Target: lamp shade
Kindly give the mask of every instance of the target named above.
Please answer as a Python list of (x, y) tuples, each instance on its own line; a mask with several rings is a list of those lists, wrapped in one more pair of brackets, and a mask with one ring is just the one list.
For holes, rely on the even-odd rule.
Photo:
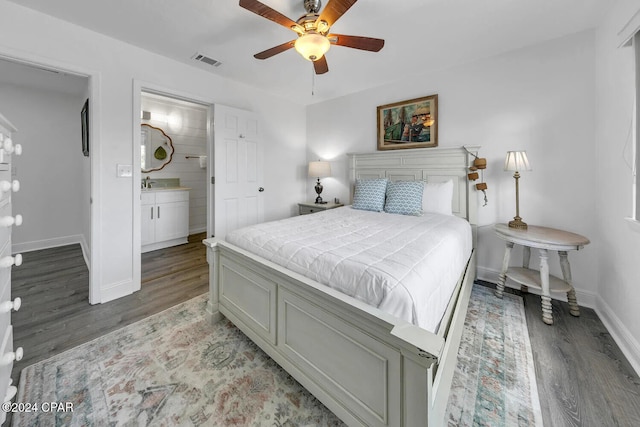
[(530, 164), (527, 157), (526, 151), (508, 151), (505, 161), (504, 168), (505, 171), (530, 171), (531, 169)]
[(308, 177), (314, 177), (318, 178), (331, 176), (331, 170), (330, 163), (326, 161), (314, 161), (309, 163), (308, 172)]
[(301, 54), (306, 60), (313, 61), (320, 59), (330, 48), (330, 41), (323, 35), (313, 32), (307, 32), (294, 41), (294, 46), (297, 52)]

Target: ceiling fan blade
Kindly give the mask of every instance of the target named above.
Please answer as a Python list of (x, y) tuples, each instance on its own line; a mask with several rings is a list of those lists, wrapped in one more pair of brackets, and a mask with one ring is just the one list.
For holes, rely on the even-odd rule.
[(316, 74), (323, 74), (329, 71), (328, 65), (327, 63), (326, 56), (323, 55), (323, 56), (315, 61), (313, 61), (314, 69)]
[(293, 47), (294, 47), (294, 40), (287, 42), (258, 53), (253, 56), (257, 59), (261, 59), (261, 60), (269, 58), (275, 55), (283, 52)]
[(330, 34), (326, 36), (332, 44), (347, 47), (363, 50), (377, 52), (381, 50), (384, 45), (385, 41), (382, 39), (366, 37), (337, 34)]
[(352, 5), (356, 3), (357, 0), (329, 0), (324, 8), (321, 12), (316, 22), (323, 21), (327, 22), (328, 26), (331, 27)]
[(254, 13), (272, 21), (285, 27), (289, 29), (299, 28), (298, 24), (289, 18), (285, 16), (268, 6), (256, 0), (239, 0), (239, 6), (244, 8)]

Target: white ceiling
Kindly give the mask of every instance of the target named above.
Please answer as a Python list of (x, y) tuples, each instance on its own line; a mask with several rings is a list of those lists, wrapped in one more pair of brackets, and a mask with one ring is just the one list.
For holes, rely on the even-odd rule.
[[(332, 32), (386, 39), (385, 47), (377, 54), (334, 45), (326, 55), (330, 71), (313, 79), (312, 64), (291, 50), (262, 61), (253, 58), (253, 54), (296, 38), (294, 32), (239, 7), (238, 0), (9, 0), (14, 2), (177, 60), (208, 70), (213, 73), (276, 93), (302, 104), (310, 104), (399, 80), (433, 69), (440, 69), (494, 55), (595, 27), (616, 0), (361, 0), (333, 25)], [(262, 0), (269, 6), (294, 20), (304, 15), (303, 0)], [(223, 63), (217, 69), (190, 59), (198, 51)], [(310, 94), (314, 83), (315, 95)]]

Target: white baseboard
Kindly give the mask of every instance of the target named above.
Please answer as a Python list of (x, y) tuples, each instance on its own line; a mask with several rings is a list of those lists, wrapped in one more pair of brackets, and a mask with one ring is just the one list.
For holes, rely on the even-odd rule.
[(38, 250), (47, 249), (64, 246), (75, 244), (80, 244), (83, 256), (88, 269), (90, 265), (90, 250), (83, 235), (70, 235), (72, 236), (67, 236), (20, 243), (12, 243), (12, 253), (23, 253)]
[(190, 229), (189, 230), (189, 235), (197, 234), (201, 233), (206, 232), (206, 226), (201, 226), (203, 227), (198, 227)]
[(141, 249), (141, 253), (144, 253), (156, 250), (188, 243), (188, 238), (184, 237), (186, 238), (181, 238), (164, 241), (150, 244), (146, 245), (142, 245)]
[(91, 269), (91, 264), (90, 262), (91, 258), (91, 254), (90, 249), (87, 243), (84, 235), (80, 235), (80, 240), (79, 244), (80, 244), (84, 260), (87, 267), (90, 272)]
[(477, 279), (480, 280), (493, 283), (497, 283), (499, 276), (499, 271), (480, 266), (477, 266)]
[[(595, 293), (583, 291), (576, 289), (576, 293), (579, 305), (590, 308), (594, 310), (613, 339), (619, 347), (637, 374), (640, 375), (640, 344), (629, 331), (616, 315), (614, 311)], [(477, 267), (478, 279), (493, 283), (498, 283), (499, 271), (482, 267)], [(552, 297), (559, 300), (566, 301), (566, 295), (562, 294), (552, 294)], [(536, 289), (530, 289), (531, 293), (540, 294)], [(518, 289), (520, 287), (511, 286), (508, 281), (506, 286)]]
[[(576, 289), (576, 295), (579, 306), (591, 308), (595, 310), (597, 306), (596, 301), (598, 297), (595, 293), (578, 289)], [(481, 280), (493, 283), (498, 283), (500, 271), (478, 266), (477, 270), (477, 275), (479, 280)], [(552, 292), (550, 296), (554, 299), (566, 302), (566, 294), (560, 293)], [(509, 281), (508, 280), (505, 286), (516, 289), (520, 289), (519, 285)], [(535, 289), (530, 288), (528, 292), (540, 295), (540, 291)]]
[(612, 337), (623, 353), (637, 374), (640, 375), (640, 344), (629, 331), (616, 315), (614, 310), (611, 309), (602, 298), (598, 297), (595, 311)]
[(101, 298), (100, 303), (105, 303), (125, 296), (130, 295), (135, 291), (133, 283), (131, 280), (123, 280), (123, 281), (114, 283), (110, 285), (106, 288), (101, 288), (100, 293)]

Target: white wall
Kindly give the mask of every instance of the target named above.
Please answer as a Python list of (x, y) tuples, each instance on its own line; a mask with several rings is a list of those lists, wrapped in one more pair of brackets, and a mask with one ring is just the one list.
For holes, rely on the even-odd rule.
[[(189, 233), (193, 234), (206, 231), (207, 221), (207, 169), (199, 166), (199, 159), (186, 159), (187, 156), (207, 155), (207, 123), (208, 107), (155, 95), (143, 94), (141, 101), (142, 110), (151, 113), (151, 119), (141, 121), (162, 129), (172, 140), (174, 152), (171, 162), (160, 170), (142, 174), (144, 178), (148, 176), (153, 179), (179, 178), (181, 186), (190, 187), (189, 194)], [(170, 122), (155, 119), (156, 115), (171, 118)]]
[[(589, 237), (593, 243), (578, 253), (570, 254), (573, 276), (580, 304), (593, 305), (597, 288), (598, 247), (594, 213), (596, 205), (595, 189), (595, 78), (594, 31), (588, 31), (483, 60), (447, 69), (311, 106), (307, 110), (308, 160), (331, 159), (334, 178), (323, 179), (325, 199), (340, 198), (348, 201), (349, 194), (345, 152), (368, 152), (376, 150), (376, 106), (433, 94), (439, 95), (439, 147), (481, 145), (480, 155), (487, 158), (488, 167), (485, 171), (485, 180), (488, 184), (488, 206), (479, 208), (479, 277), (495, 281), (501, 265), (504, 245), (494, 234), (492, 223), (509, 221), (515, 214), (515, 186), (512, 174), (502, 171), (506, 150), (527, 149), (533, 172), (523, 172), (520, 181), (520, 214), (526, 222), (570, 230)], [(561, 276), (558, 260), (551, 260), (551, 273)], [(511, 258), (514, 265), (522, 261), (517, 248)], [(307, 199), (313, 197), (312, 180), (308, 178)], [(477, 200), (481, 207), (481, 192)]]
[(14, 228), (12, 238), (13, 252), (22, 252), (75, 243), (79, 243), (87, 249), (82, 223), (90, 216), (84, 190), (88, 180), (85, 169), (88, 160), (83, 156), (81, 147), (80, 112), (85, 99), (81, 96), (29, 87), (9, 84), (0, 84), (0, 110), (19, 129), (14, 141), (23, 145), (23, 154), (13, 158), (14, 172), (21, 185), (20, 191), (12, 195), (13, 209), (14, 214), (23, 214), (24, 225)]
[(263, 140), (266, 146), (265, 187), (268, 191), (265, 203), (265, 219), (273, 219), (288, 216), (295, 211), (295, 203), (305, 196), (298, 170), (281, 167), (282, 163), (302, 164), (306, 161), (305, 144), (305, 121), (304, 108), (247, 86), (223, 79), (212, 73), (171, 60), (77, 26), (8, 2), (0, 2), (0, 14), (3, 18), (3, 24), (0, 28), (0, 54), (85, 72), (92, 75), (98, 92), (93, 94), (94, 154), (98, 155), (92, 169), (94, 222), (98, 225), (92, 238), (93, 256), (97, 258), (92, 276), (95, 293), (92, 297), (95, 302), (104, 302), (130, 293), (139, 286), (139, 277), (134, 277), (135, 254), (140, 248), (133, 248), (133, 179), (116, 177), (116, 164), (133, 164), (133, 138), (135, 114), (132, 107), (134, 80), (146, 82), (185, 94), (195, 94), (194, 99), (208, 98), (211, 103), (219, 103), (258, 112), (263, 120)]
[(596, 226), (599, 232), (598, 282), (599, 286), (597, 306), (598, 313), (637, 371), (640, 372), (640, 294), (637, 289), (640, 282), (640, 227), (634, 227), (624, 218), (632, 216), (632, 149), (633, 143), (632, 124), (634, 96), (634, 56), (633, 47), (619, 48), (621, 40), (617, 35), (640, 8), (637, 0), (619, 0), (597, 32), (596, 44), (597, 62), (597, 109), (596, 144), (595, 148), (597, 161), (593, 170), (597, 178), (593, 196), (597, 203)]

